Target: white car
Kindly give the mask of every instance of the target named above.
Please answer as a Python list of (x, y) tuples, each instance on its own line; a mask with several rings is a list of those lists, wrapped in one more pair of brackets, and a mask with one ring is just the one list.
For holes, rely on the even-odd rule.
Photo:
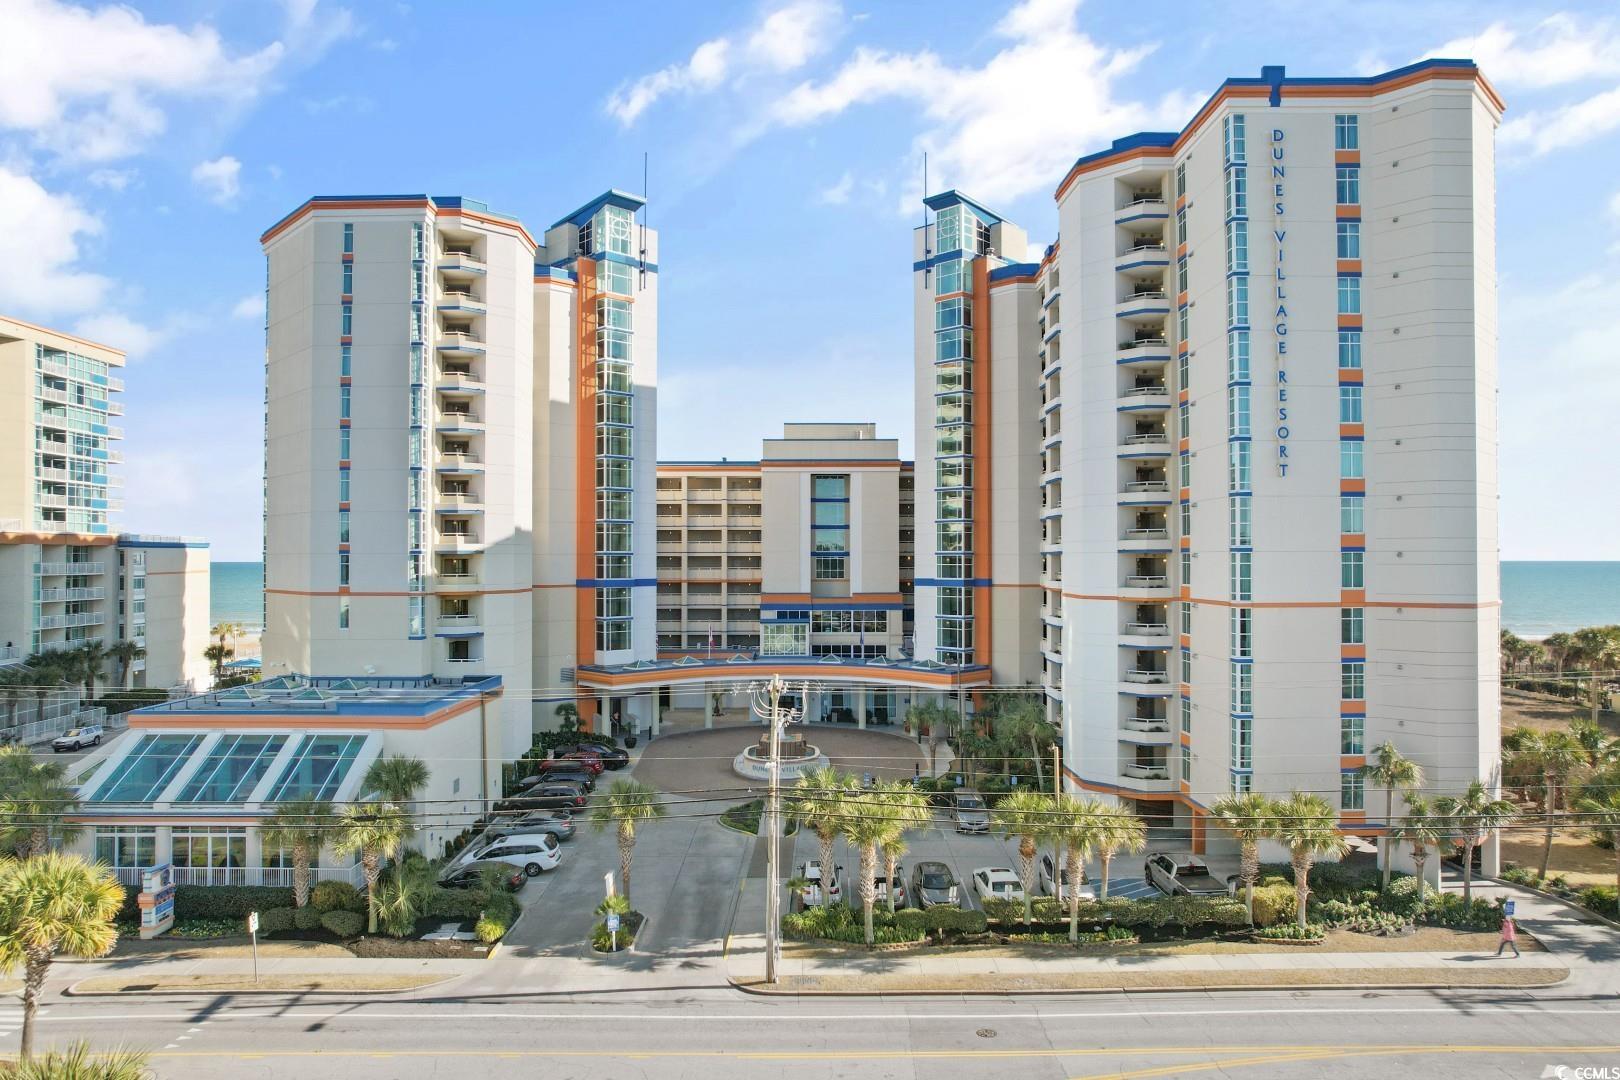
[[(887, 907), (888, 901), (888, 880), (884, 869), (880, 867), (876, 873), (874, 878), (876, 905), (880, 907)], [(903, 866), (897, 863), (895, 877), (895, 908), (899, 909), (907, 907), (907, 894)]]
[[(1067, 866), (1063, 863), (1055, 865), (1050, 854), (1041, 856), (1039, 863), (1039, 880), (1041, 892), (1067, 902), (1070, 898), (1070, 892)], [(1085, 878), (1084, 867), (1082, 863), (1078, 894), (1079, 900), (1096, 900), (1096, 893), (1093, 887)]]
[(554, 869), (560, 864), (562, 856), (560, 845), (556, 837), (546, 833), (504, 836), (477, 854), (476, 858), (479, 863), (499, 862), (521, 868), (529, 877), (538, 876), (542, 871)]
[(1026, 896), (1017, 875), (1010, 869), (1003, 867), (988, 867), (974, 870), (971, 876), (973, 890), (981, 902), (990, 899), (1022, 902)]
[[(822, 902), (821, 893), (822, 872), (820, 860), (812, 860), (800, 866), (798, 877), (804, 879), (806, 883), (801, 890), (802, 905), (806, 908), (820, 906)], [(828, 886), (830, 903), (838, 903), (842, 900), (841, 881), (843, 870), (842, 866), (835, 866)]]
[(78, 750), (90, 746), (99, 746), (105, 734), (103, 726), (92, 725), (71, 729), (52, 741), (53, 752), (58, 752)]

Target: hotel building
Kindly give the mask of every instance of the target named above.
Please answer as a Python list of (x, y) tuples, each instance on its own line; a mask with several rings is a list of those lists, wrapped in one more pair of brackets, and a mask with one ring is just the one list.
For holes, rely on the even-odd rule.
[[(657, 307), (657, 235), (634, 222), (641, 198), (612, 190), (561, 219), (537, 239), (521, 222), (468, 199), (420, 196), (314, 197), (262, 235), (267, 261), (265, 496), (265, 673), (311, 676), (500, 677), (507, 688), (533, 698), (533, 713), (509, 709), (498, 753), (509, 760), (529, 747), (533, 727), (576, 694), (570, 684), (579, 665), (628, 663), (654, 656), (654, 462)], [(583, 720), (592, 722), (599, 704), (589, 693), (577, 702)]]
[[(1370, 748), (1388, 740), (1425, 768), (1427, 788), (1449, 792), (1498, 773), (1496, 371), (1493, 136), (1503, 105), (1471, 62), (1434, 60), (1367, 79), (1289, 79), (1280, 67), (1226, 82), (1182, 132), (1134, 134), (1077, 161), (1056, 191), (1060, 237), (1038, 260), (1010, 264), (1023, 236), (995, 214), (954, 191), (929, 199), (936, 223), (918, 234), (919, 476), (932, 478), (935, 499), (919, 501), (919, 522), (938, 536), (918, 578), (918, 654), (946, 658), (977, 637), (983, 602), (1002, 603), (998, 554), (1006, 428), (1019, 432), (1011, 469), (1035, 458), (1034, 507), (1020, 521), (1040, 524), (1040, 573), (1041, 677), (1063, 728), (1065, 766), (1073, 785), (1113, 795), (1203, 850), (1208, 805), (1227, 792), (1315, 791), (1336, 806), (1347, 831), (1379, 832), (1359, 770)], [(1000, 417), (1003, 393), (1026, 399)]]
[[(33, 654), (97, 643), (109, 647), (124, 639), (141, 643), (147, 655), (133, 660), (126, 678), (133, 686), (196, 689), (208, 684), (209, 565), (207, 543), (183, 538), (119, 534), (110, 517), (124, 508), (116, 495), (123, 482), (114, 469), (123, 459), (114, 445), (124, 433), (113, 421), (124, 412), (115, 396), (123, 390), (124, 354), (116, 349), (0, 316), (0, 666), (21, 663)], [(107, 682), (118, 680), (117, 664), (108, 663)]]

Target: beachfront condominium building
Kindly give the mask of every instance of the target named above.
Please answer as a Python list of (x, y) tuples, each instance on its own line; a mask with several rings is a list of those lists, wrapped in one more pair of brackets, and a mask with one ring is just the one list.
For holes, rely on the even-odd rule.
[[(135, 642), (145, 651), (122, 664), (109, 658), (104, 664), (105, 681), (143, 687), (196, 689), (207, 682), (209, 561), (206, 543), (186, 538), (119, 534), (110, 516), (123, 508), (118, 498), (121, 428), (113, 422), (124, 410), (114, 396), (122, 391), (122, 351), (10, 318), (0, 317), (0, 666), (24, 663), (31, 655), (95, 644), (110, 649), (121, 641)], [(40, 702), (22, 701), (17, 721), (28, 720)], [(46, 720), (72, 703), (45, 704)]]
[[(655, 651), (653, 622), (657, 236), (633, 221), (642, 199), (612, 190), (558, 221), (538, 241), (520, 221), (468, 199), (424, 196), (314, 197), (262, 235), (267, 261), (265, 493), (266, 674), (500, 677), (508, 690), (532, 698), (537, 721), (574, 696), (572, 673), (579, 664), (629, 662)], [(501, 753), (509, 759), (530, 746), (530, 710), (508, 708)], [(598, 704), (587, 694), (577, 704), (588, 723)]]
[[(1056, 190), (1060, 240), (1024, 266), (1008, 266), (1010, 228), (994, 214), (954, 193), (931, 200), (937, 222), (919, 247), (919, 370), (933, 374), (931, 391), (919, 385), (919, 433), (932, 412), (938, 540), (928, 591), (919, 572), (919, 646), (949, 647), (949, 602), (970, 594), (943, 578), (970, 575), (958, 538), (984, 535), (946, 521), (998, 522), (997, 507), (957, 506), (958, 489), (979, 496), (984, 449), (962, 407), (986, 410), (985, 392), (1030, 395), (1013, 419), (1038, 455), (1043, 603), (1047, 695), (1061, 704), (1065, 764), (1073, 784), (1114, 795), (1202, 847), (1208, 805), (1227, 792), (1315, 791), (1336, 807), (1346, 830), (1379, 831), (1359, 769), (1385, 740), (1425, 767), (1427, 789), (1458, 790), (1474, 777), (1496, 780), (1499, 714), (1493, 133), (1503, 105), (1471, 62), (1434, 60), (1371, 78), (1297, 79), (1276, 68), (1226, 82), (1181, 132), (1134, 134), (1078, 161)], [(1004, 350), (1023, 350), (1017, 359), (1016, 392), (999, 379)], [(1016, 334), (1004, 328), (1002, 311), (1029, 324)], [(1002, 444), (992, 440), (989, 466), (1000, 469)]]

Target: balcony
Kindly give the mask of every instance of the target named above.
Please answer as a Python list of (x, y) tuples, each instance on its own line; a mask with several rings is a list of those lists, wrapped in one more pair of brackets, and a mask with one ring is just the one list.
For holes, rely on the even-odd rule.
[(484, 658), (480, 656), (466, 656), (462, 657), (448, 656), (443, 660), (458, 675), (481, 673)]
[(1116, 363), (1121, 366), (1169, 364), (1170, 359), (1170, 348), (1167, 338), (1160, 336), (1142, 336), (1118, 343)]
[(447, 281), (455, 280), (462, 281), (485, 275), (488, 271), (484, 261), (476, 256), (469, 250), (447, 249), (440, 254), (437, 261), (437, 268)]
[(122, 427), (109, 425), (107, 431), (107, 438), (114, 440), (123, 440), (125, 437), (125, 431)]
[(69, 482), (71, 478), (69, 472), (64, 468), (57, 468), (40, 466), (35, 468), (35, 476), (37, 480), (48, 482), (63, 483)]
[(1168, 639), (1169, 633), (1169, 625), (1161, 622), (1127, 622), (1122, 631), (1125, 636), (1161, 639)]
[(107, 390), (121, 392), (126, 388), (124, 382), (121, 378), (110, 376), (107, 379)]
[(1133, 244), (1125, 248), (1116, 258), (1116, 272), (1125, 272), (1149, 268), (1162, 268), (1168, 266), (1169, 259), (1165, 244), (1161, 241), (1157, 242), (1151, 240)]
[(473, 334), (464, 332), (448, 331), (440, 334), (436, 343), (437, 352), (442, 356), (458, 355), (465, 356), (482, 356), (485, 352), (485, 341)]
[(1117, 411), (1124, 412), (1153, 413), (1167, 411), (1172, 406), (1168, 387), (1162, 380), (1136, 379), (1119, 390)]
[(732, 581), (759, 581), (762, 577), (762, 568), (757, 566), (751, 567), (729, 567), (725, 572), (725, 579)]
[(464, 492), (438, 492), (438, 512), (451, 514), (470, 511), (481, 508), (483, 504), (483, 497), (475, 492), (468, 491)]
[(1151, 457), (1168, 456), (1171, 451), (1170, 437), (1168, 431), (1161, 431), (1134, 432), (1123, 436), (1120, 444), (1122, 457)]
[(484, 432), (487, 426), (479, 415), (471, 411), (445, 408), (440, 410), (440, 415), (434, 430), (444, 433), (457, 434), (479, 434)]
[(34, 572), (36, 576), (100, 576), (106, 573), (106, 562), (39, 562), (34, 564)]
[(109, 415), (123, 416), (125, 412), (125, 407), (121, 402), (109, 401), (106, 405), (106, 410)]
[(477, 297), (469, 291), (446, 289), (441, 291), (437, 307), (438, 311), (454, 314), (467, 315), (479, 315), (486, 314), (488, 309), (484, 300)]
[(1171, 725), (1168, 719), (1148, 719), (1131, 717), (1122, 720), (1120, 725), (1121, 735), (1120, 741), (1132, 744), (1156, 746), (1168, 746), (1172, 741)]
[(44, 630), (105, 625), (106, 615), (101, 612), (82, 612), (84, 613), (41, 616), (38, 621), (38, 629)]
[(68, 504), (68, 495), (64, 494), (55, 494), (45, 493), (36, 495), (35, 502), (38, 507), (53, 508), (66, 508)]
[(1117, 548), (1122, 552), (1138, 553), (1149, 552), (1169, 552), (1169, 536), (1167, 528), (1159, 528), (1133, 528), (1125, 530)]
[(1123, 483), (1118, 501), (1122, 505), (1168, 505), (1170, 488), (1167, 480), (1159, 479), (1150, 480), (1133, 480)]
[(1162, 289), (1143, 289), (1116, 303), (1115, 313), (1116, 317), (1129, 323), (1156, 326), (1162, 329), (1164, 320), (1169, 316), (1171, 309), (1170, 299)]
[(28, 654), (23, 648), (13, 645), (0, 646), (0, 667), (8, 666), (21, 663), (26, 659)]
[(474, 454), (459, 452), (442, 452), (435, 470), (442, 474), (455, 475), (455, 474), (472, 475), (482, 474), (484, 470), (480, 457)]
[(435, 626), (436, 636), (452, 636), (461, 637), (482, 635), (479, 616), (471, 613), (454, 613), (452, 614), (440, 614), (436, 617)]
[(453, 592), (465, 589), (476, 588), (480, 583), (480, 575), (473, 572), (461, 572), (459, 573), (439, 573), (434, 579), (437, 591), (444, 592)]
[(1149, 782), (1155, 786), (1144, 787), (1144, 790), (1169, 790), (1171, 779), (1167, 763), (1162, 764), (1154, 763), (1130, 762), (1121, 765), (1121, 775), (1129, 779)]
[(435, 551), (454, 554), (482, 551), (483, 544), (477, 533), (470, 530), (465, 532), (454, 532), (446, 531), (440, 532), (435, 543)]
[(102, 601), (106, 598), (106, 588), (98, 586), (79, 588), (48, 588), (39, 590), (38, 602)]
[(485, 388), (483, 379), (478, 375), (468, 370), (441, 368), (435, 383), (436, 389), (442, 393), (462, 393), (467, 394), (482, 393)]
[(1164, 222), (1169, 216), (1168, 205), (1161, 194), (1141, 194), (1116, 211), (1116, 224), (1123, 225), (1159, 220)]

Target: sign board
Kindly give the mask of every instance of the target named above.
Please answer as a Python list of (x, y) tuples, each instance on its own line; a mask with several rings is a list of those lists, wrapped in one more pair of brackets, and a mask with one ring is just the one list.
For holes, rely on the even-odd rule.
[(258, 912), (254, 911), (247, 916), (247, 929), (250, 934), (256, 934), (259, 928), (259, 916)]
[(613, 913), (606, 915), (605, 924), (607, 929), (611, 932), (616, 932), (620, 926), (620, 915)]
[(1516, 904), (1515, 900), (1511, 899), (1504, 900), (1504, 912), (1505, 916), (1510, 918), (1514, 916)]
[(164, 863), (142, 871), (142, 891), (136, 898), (140, 913), (140, 937), (146, 940), (161, 935), (174, 924), (174, 889), (172, 864)]

